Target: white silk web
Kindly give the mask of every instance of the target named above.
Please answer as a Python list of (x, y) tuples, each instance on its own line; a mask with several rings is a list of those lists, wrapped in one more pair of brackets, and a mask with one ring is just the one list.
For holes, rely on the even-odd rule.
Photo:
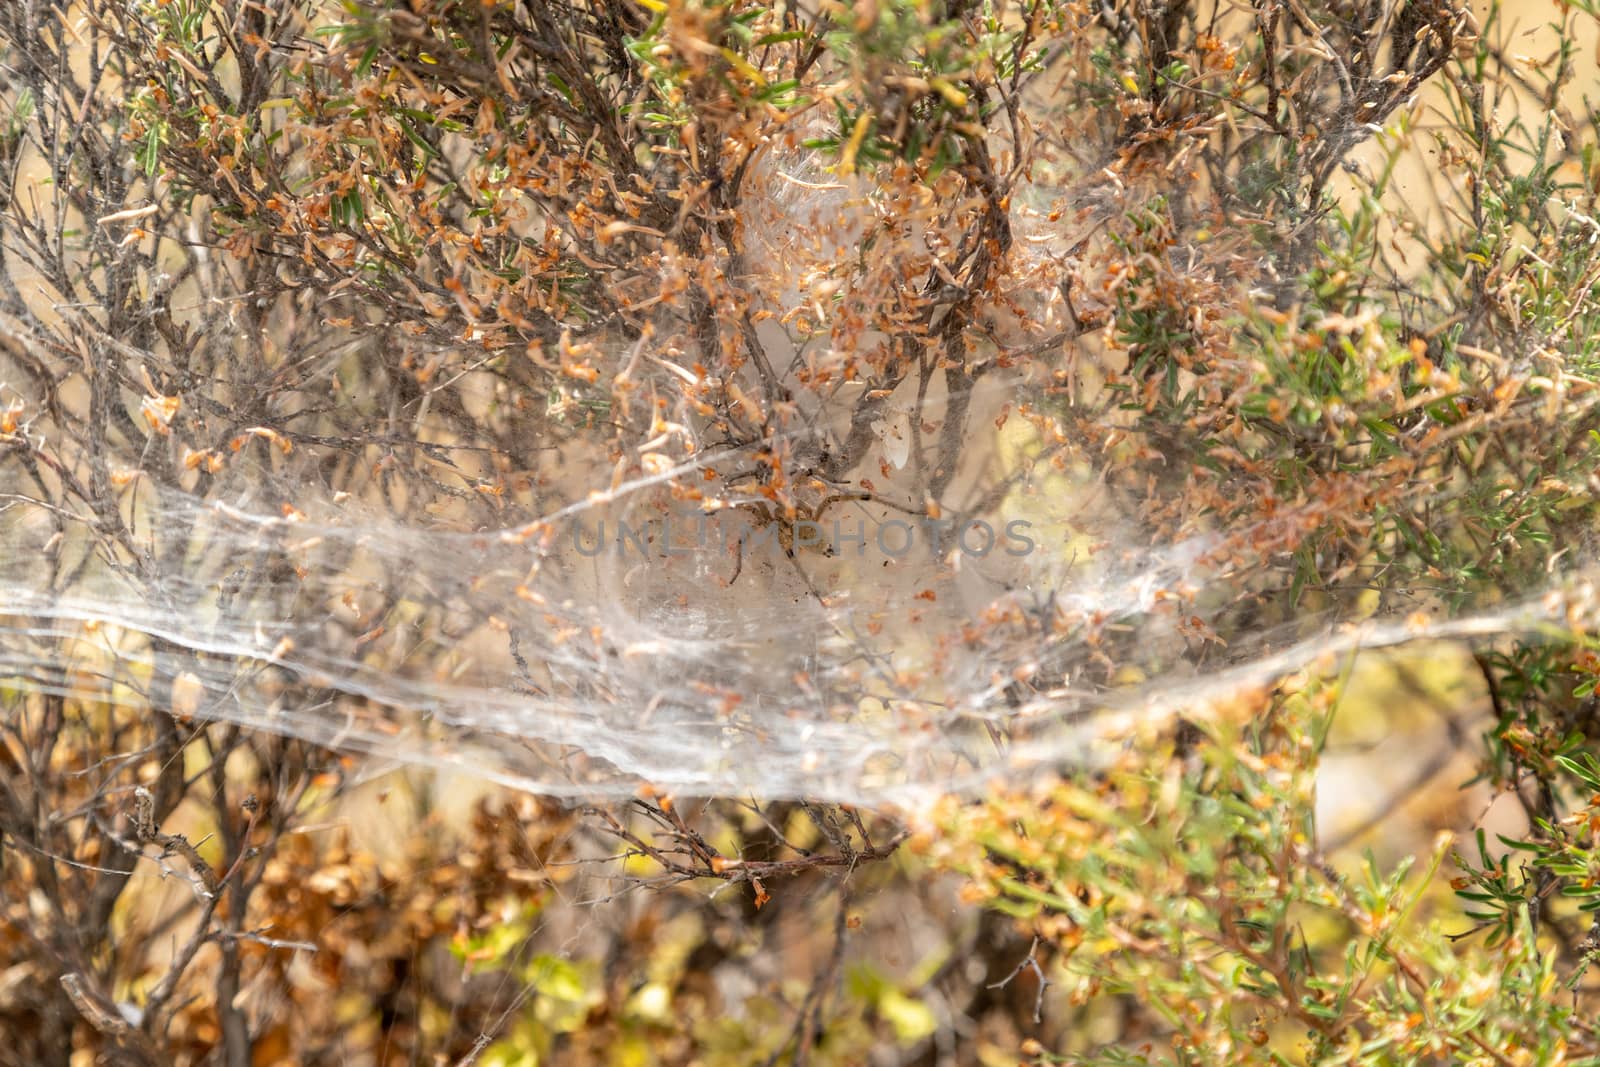
[[(1316, 527), (1315, 504), (1289, 506), (1242, 525), (1188, 523), (1177, 536), (1151, 517), (1147, 488), (1114, 476), (1111, 443), (1063, 408), (1062, 388), (1112, 426), (1119, 406), (1094, 393), (1092, 360), (1063, 338), (1061, 301), (1051, 298), (973, 360), (995, 364), (960, 387), (930, 371), (873, 394), (866, 383), (810, 394), (799, 385), (808, 350), (770, 320), (755, 328), (797, 398), (772, 446), (807, 485), (784, 503), (764, 447), (719, 442), (684, 404), (646, 403), (700, 377), (680, 352), (640, 337), (615, 353), (646, 415), (580, 388), (536, 398), (531, 416), (480, 353), (419, 349), (398, 363), (427, 387), (386, 398), (399, 376), (379, 334), (220, 361), (180, 400), (163, 396), (141, 368), (158, 357), (115, 341), (88, 357), (115, 364), (109, 383), (48, 398), (27, 388), (28, 367), (0, 352), (10, 451), (0, 453), (0, 694), (13, 703), (44, 695), (243, 725), (385, 759), (462, 769), (536, 791), (580, 797), (654, 787), (684, 793), (899, 802), (1086, 759), (1103, 728), (1259, 685), (1327, 654), (1426, 635), (1475, 637), (1561, 626), (1590, 611), (1582, 551), (1568, 551), (1511, 585), (1483, 586), (1451, 602), (1394, 590), (1379, 603), (1301, 603), (1280, 594), (1294, 529)], [(776, 180), (768, 236), (838, 214), (835, 249), (853, 239), (841, 193), (791, 189)], [(270, 411), (250, 398), (292, 369), (294, 385)], [(14, 337), (41, 337), (41, 323), (11, 320)], [(791, 309), (814, 297), (790, 289), (776, 298)], [(329, 394), (333, 414), (301, 419)], [(1078, 241), (1039, 246), (1043, 260)]]
[(711, 516), (663, 503), (652, 484), (632, 485), (526, 525), (466, 532), (364, 517), (351, 501), (307, 514), (260, 484), (229, 497), (198, 499), (173, 486), (149, 484), (124, 492), (123, 531), (108, 537), (87, 517), (57, 515), (13, 499), (0, 516), (0, 678), (7, 687), (158, 708), (181, 716), (225, 720), (392, 760), (465, 768), (526, 789), (572, 795), (634, 791), (642, 781), (678, 792), (897, 801), (1087, 758), (1091, 737), (1110, 722), (1187, 707), (1272, 678), (1327, 654), (1427, 635), (1480, 637), (1560, 623), (1579, 604), (1566, 594), (1545, 595), (1475, 612), (1340, 627), (1337, 616), (1263, 630), (1248, 643), (1212, 656), (1181, 619), (1196, 600), (1236, 594), (1241, 576), (1207, 573), (1218, 535), (1154, 547), (1107, 545), (1076, 561), (1061, 515), (1039, 510), (972, 518), (961, 541), (934, 548), (939, 528), (852, 503), (853, 514), (792, 531), (740, 509)]

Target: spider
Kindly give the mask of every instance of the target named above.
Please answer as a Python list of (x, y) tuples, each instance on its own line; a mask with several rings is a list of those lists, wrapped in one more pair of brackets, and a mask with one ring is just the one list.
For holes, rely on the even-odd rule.
[[(797, 508), (793, 520), (786, 518), (784, 510), (774, 502), (763, 499), (746, 501), (734, 506), (754, 517), (755, 526), (765, 528), (776, 525), (777, 540), (790, 560), (798, 563), (795, 547), (796, 528), (802, 521), (815, 525), (830, 505), (840, 501), (862, 499), (862, 494), (847, 492), (836, 492), (825, 497), (808, 512), (802, 508)], [(735, 542), (736, 558), (735, 567), (726, 584), (730, 586), (737, 580), (742, 572), (744, 537), (740, 536)], [(837, 554), (832, 544), (824, 541), (819, 544), (805, 544), (800, 547), (817, 547), (825, 556), (832, 557)]]

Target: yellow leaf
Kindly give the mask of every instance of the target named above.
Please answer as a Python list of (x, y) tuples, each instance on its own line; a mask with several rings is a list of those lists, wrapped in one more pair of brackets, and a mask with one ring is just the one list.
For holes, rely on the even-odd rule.
[(760, 87), (765, 88), (768, 83), (766, 78), (752, 65), (732, 50), (725, 47), (720, 50), (724, 59), (742, 75)]
[(872, 115), (869, 110), (858, 118), (849, 140), (841, 154), (841, 158), (836, 170), (841, 175), (853, 173), (855, 168), (855, 159), (865, 138), (868, 127), (872, 120)]
[(949, 81), (943, 78), (936, 77), (930, 80), (930, 85), (954, 107), (964, 107), (968, 100), (967, 95)]

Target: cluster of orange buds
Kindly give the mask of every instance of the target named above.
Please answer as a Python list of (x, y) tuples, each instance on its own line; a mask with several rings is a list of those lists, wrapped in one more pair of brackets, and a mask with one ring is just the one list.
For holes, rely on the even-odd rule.
[(287, 455), (293, 451), (293, 443), (289, 438), (269, 428), (257, 426), (248, 428), (241, 434), (233, 438), (229, 443), (230, 450), (234, 452), (240, 451), (248, 441), (249, 437), (256, 437), (264, 439), (276, 445), (283, 454)]

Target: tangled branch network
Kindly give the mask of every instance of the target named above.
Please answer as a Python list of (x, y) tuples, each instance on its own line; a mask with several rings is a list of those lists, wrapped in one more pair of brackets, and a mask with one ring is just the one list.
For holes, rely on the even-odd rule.
[[(523, 788), (564, 795), (627, 793), (645, 782), (673, 791), (894, 803), (1090, 758), (1114, 727), (1219, 699), (1335, 653), (1427, 635), (1480, 636), (1563, 625), (1592, 607), (1574, 562), (1448, 603), (1421, 595), (1272, 613), (1283, 566), (1339, 502), (1298, 500), (1240, 521), (1205, 508), (1174, 522), (1159, 484), (1126, 476), (1116, 399), (1085, 400), (1091, 363), (1110, 358), (1052, 288), (1029, 315), (963, 334), (962, 373), (917, 355), (892, 374), (814, 389), (815, 359), (776, 314), (749, 325), (765, 363), (730, 368), (720, 396), (767, 397), (717, 421), (687, 391), (705, 380), (676, 346), (648, 334), (591, 344), (629, 391), (568, 390), (521, 424), (498, 403), (493, 371), (447, 347), (419, 348), (405, 358), (434, 368), (423, 392), (379, 404), (334, 388), (336, 425), (296, 430), (316, 391), (369, 372), (380, 337), (351, 336), (251, 365), (259, 382), (295, 374), (262, 423), (204, 433), (250, 386), (244, 378), (189, 378), (186, 392), (166, 394), (146, 370), (166, 357), (108, 339), (94, 358), (115, 369), (74, 397), (17, 392), (0, 453), (0, 684), (13, 702), (49, 696), (241, 724), (383, 759), (468, 770)], [(811, 219), (772, 222), (770, 233), (845, 211), (809, 184)], [(0, 353), (0, 380), (27, 382), (25, 370)], [(776, 288), (787, 315), (815, 295)], [(1033, 217), (1018, 201), (1012, 226), (1024, 233)], [(37, 325), (11, 320), (14, 337), (38, 336)]]

